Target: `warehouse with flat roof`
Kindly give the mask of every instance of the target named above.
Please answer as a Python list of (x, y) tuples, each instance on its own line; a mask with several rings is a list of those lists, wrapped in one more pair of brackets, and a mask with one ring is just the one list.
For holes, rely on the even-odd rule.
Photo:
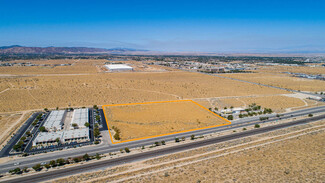
[(62, 129), (64, 116), (65, 114), (65, 110), (54, 110), (56, 111), (51, 111), (48, 117), (44, 123), (44, 125), (43, 125), (47, 131), (60, 131)]
[(110, 65), (105, 65), (105, 69), (106, 68), (111, 72), (118, 72), (129, 71), (133, 71), (133, 68), (132, 67), (125, 64), (108, 64)]
[(40, 132), (34, 140), (33, 142), (33, 146), (42, 145), (44, 146), (55, 145), (57, 144), (57, 140), (62, 144), (74, 142), (80, 143), (81, 142), (86, 142), (90, 140), (89, 135), (89, 129), (87, 126), (87, 128), (71, 130), (66, 131), (46, 132)]
[[(70, 125), (70, 129), (73, 130), (71, 129), (82, 128), (86, 128), (85, 123), (89, 123), (89, 109), (87, 108), (84, 108), (80, 109), (75, 109), (73, 113), (72, 119)], [(72, 125), (74, 124), (78, 125), (75, 127)]]

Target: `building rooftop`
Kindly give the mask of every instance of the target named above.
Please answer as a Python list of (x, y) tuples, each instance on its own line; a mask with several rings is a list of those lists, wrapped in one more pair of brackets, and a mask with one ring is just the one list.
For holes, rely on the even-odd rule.
[(89, 138), (89, 129), (88, 127), (86, 128), (78, 129), (65, 131), (63, 135), (63, 139), (66, 140), (78, 138), (84, 137)]
[(81, 128), (85, 127), (85, 123), (89, 122), (89, 110), (88, 108), (85, 108), (81, 109), (75, 109), (73, 113), (72, 120), (70, 126), (71, 124), (71, 128), (73, 128), (72, 125), (73, 123), (77, 124), (79, 128)]
[(116, 69), (114, 70), (121, 69), (127, 69), (132, 70), (133, 68), (132, 67), (125, 64), (111, 64), (109, 65), (105, 65), (106, 68), (112, 70), (113, 70)]
[(60, 130), (62, 129), (62, 125), (65, 112), (64, 110), (54, 110), (56, 111), (51, 111), (51, 112), (48, 117), (44, 123), (44, 125), (43, 125), (46, 129), (51, 131), (52, 130)]

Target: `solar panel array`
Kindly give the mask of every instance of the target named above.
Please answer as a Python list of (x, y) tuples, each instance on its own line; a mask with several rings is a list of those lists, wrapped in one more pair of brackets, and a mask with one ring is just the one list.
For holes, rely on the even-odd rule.
[(50, 113), (43, 126), (49, 131), (61, 130), (62, 129), (63, 119), (65, 112), (65, 110), (55, 110)]

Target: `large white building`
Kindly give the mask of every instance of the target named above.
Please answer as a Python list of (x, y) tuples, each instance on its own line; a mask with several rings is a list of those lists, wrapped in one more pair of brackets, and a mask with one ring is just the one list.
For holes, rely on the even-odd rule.
[(85, 108), (81, 109), (75, 109), (73, 113), (72, 119), (70, 125), (70, 130), (75, 129), (73, 126), (73, 124), (77, 124), (77, 127), (76, 128), (86, 128), (85, 123), (88, 123), (89, 121), (89, 112), (88, 108)]
[(132, 67), (125, 64), (112, 64), (108, 65), (105, 65), (106, 68), (111, 72), (118, 72), (129, 71), (133, 71), (133, 68)]
[(65, 114), (65, 110), (54, 110), (56, 111), (51, 111), (51, 112), (46, 120), (43, 125), (46, 129), (48, 131), (60, 131), (62, 128), (64, 122), (63, 121), (64, 116)]
[(42, 145), (42, 144), (46, 146), (57, 143), (57, 139), (58, 139), (60, 143), (65, 144), (63, 143), (78, 142), (85, 142), (90, 140), (89, 135), (89, 128), (85, 128), (81, 129), (78, 129), (65, 131), (49, 132), (40, 132), (34, 140), (33, 142), (33, 146)]

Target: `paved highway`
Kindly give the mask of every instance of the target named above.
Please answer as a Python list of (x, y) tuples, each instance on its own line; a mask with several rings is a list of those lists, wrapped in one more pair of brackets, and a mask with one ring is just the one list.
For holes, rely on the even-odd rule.
[[(259, 123), (263, 123), (280, 120), (278, 119), (275, 114), (270, 114), (268, 115), (264, 115), (269, 117), (269, 120), (265, 121), (260, 121), (258, 116), (253, 117), (249, 118), (244, 118), (239, 120), (233, 121), (231, 125), (200, 130), (196, 131), (177, 134), (148, 139), (140, 140), (139, 141), (127, 142), (119, 144), (107, 145), (111, 143), (104, 143), (99, 145), (95, 145), (61, 151), (51, 152), (53, 153), (40, 154), (33, 156), (22, 158), (5, 163), (0, 165), (0, 173), (4, 173), (8, 171), (17, 167), (23, 168), (24, 167), (31, 167), (38, 163), (47, 162), (51, 160), (55, 160), (59, 158), (65, 158), (72, 157), (81, 156), (87, 153), (91, 155), (95, 155), (96, 153), (100, 153), (100, 154), (119, 151), (122, 148), (128, 147), (129, 148), (139, 147), (153, 144), (157, 141), (173, 141), (177, 137), (189, 137), (193, 134), (197, 136), (222, 131), (228, 129), (242, 128)], [(325, 106), (320, 106), (322, 107), (311, 108), (282, 114), (281, 117), (282, 119), (293, 118), (300, 116), (304, 116), (310, 113), (325, 112)], [(13, 165), (19, 161), (20, 165)], [(102, 133), (109, 133), (106, 131), (102, 131)]]
[(88, 164), (83, 164), (78, 166), (70, 167), (32, 175), (28, 175), (24, 176), (11, 180), (4, 181), (10, 183), (21, 182), (33, 182), (48, 181), (48, 180), (61, 177), (75, 174), (90, 171), (95, 169), (102, 168), (119, 165), (136, 161), (149, 158), (177, 152), (190, 149), (197, 148), (204, 146), (218, 143), (249, 136), (267, 132), (296, 125), (302, 124), (318, 120), (325, 118), (325, 114), (320, 116), (314, 117), (309, 118), (276, 125), (266, 127), (242, 132), (214, 138), (208, 139), (201, 141), (195, 141), (190, 143), (182, 144), (172, 147), (167, 147), (163, 149), (159, 149), (141, 153), (126, 156), (117, 158), (98, 161), (93, 162)]

